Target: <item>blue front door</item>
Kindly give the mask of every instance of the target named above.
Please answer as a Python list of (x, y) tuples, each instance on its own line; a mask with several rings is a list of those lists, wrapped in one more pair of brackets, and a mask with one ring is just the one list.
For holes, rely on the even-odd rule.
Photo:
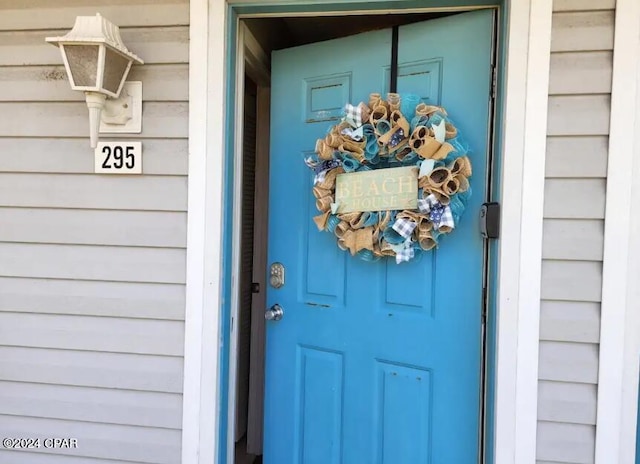
[(392, 29), (382, 30), (275, 52), (272, 65), (272, 99), (269, 222), (269, 263), (281, 262), (286, 270), (284, 287), (268, 289), (268, 304), (278, 304), (285, 310), (282, 320), (267, 322), (264, 463), (269, 464), (472, 464), (478, 461), (481, 393), (483, 243), (478, 230), (478, 210), (485, 198), (489, 135), (493, 11), (483, 10), (407, 25), (399, 29), (398, 91), (418, 94), (428, 103), (444, 106), (469, 143), (474, 172), (472, 179), (473, 197), (458, 228), (434, 251), (424, 253), (419, 259), (398, 265), (391, 259), (367, 263), (339, 249), (332, 234), (318, 231), (311, 218), (317, 213), (311, 189), (313, 176), (302, 160), (314, 151), (314, 144), (339, 117), (345, 102), (367, 102), (370, 92), (386, 93), (389, 85)]

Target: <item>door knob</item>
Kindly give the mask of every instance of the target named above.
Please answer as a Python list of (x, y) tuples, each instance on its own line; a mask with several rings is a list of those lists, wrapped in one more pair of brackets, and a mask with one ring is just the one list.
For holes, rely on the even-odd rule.
[(281, 320), (284, 314), (284, 311), (280, 305), (276, 304), (275, 304), (265, 311), (265, 319), (268, 320), (272, 320), (277, 321)]

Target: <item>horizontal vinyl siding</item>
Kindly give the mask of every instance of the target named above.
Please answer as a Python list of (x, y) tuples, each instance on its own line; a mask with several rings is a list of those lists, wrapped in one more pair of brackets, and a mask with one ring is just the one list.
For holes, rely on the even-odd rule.
[(183, 337), (184, 327), (181, 321), (152, 320), (142, 319), (82, 316), (73, 315), (14, 313), (3, 311), (0, 315), (0, 327), (12, 329), (10, 330), (0, 330), (0, 345), (5, 346), (47, 348), (59, 350), (72, 350), (176, 356), (183, 356)]
[(0, 262), (0, 276), (116, 281), (127, 282), (172, 283), (185, 283), (185, 250), (179, 249), (132, 247), (109, 247), (103, 246), (0, 243), (0, 254), (3, 258)]
[[(0, 450), (0, 462), (27, 464), (101, 464), (124, 463), (173, 464), (180, 463), (183, 371), (188, 147), (188, 103), (189, 5), (187, 0), (93, 0), (89, 2), (32, 0), (0, 0), (0, 257), (0, 420), (3, 436), (77, 438), (79, 449)], [(145, 60), (145, 66), (134, 66), (128, 80), (143, 81), (143, 109), (142, 134), (101, 135), (101, 139), (141, 140), (143, 145), (143, 176), (93, 175), (93, 152), (89, 145), (87, 112), (83, 94), (70, 89), (58, 49), (44, 42), (45, 37), (66, 34), (77, 15), (93, 15), (98, 12), (120, 26), (125, 45)]]
[[(594, 426), (590, 425), (576, 424), (572, 424), (564, 422), (546, 421), (538, 420), (538, 464), (543, 462), (556, 463), (573, 463), (578, 464), (582, 463), (593, 462), (595, 453)], [(544, 444), (541, 448), (540, 444)]]
[(613, 10), (615, 7), (615, 0), (554, 0), (553, 5), (553, 10), (557, 12), (566, 11), (575, 11), (586, 10), (590, 11), (605, 10)]
[(614, 18), (615, 0), (555, 0), (552, 29), (546, 162), (540, 334), (537, 464), (592, 464), (594, 460), (602, 272), (610, 101), (612, 74)]
[(546, 341), (551, 341), (585, 343), (598, 343), (599, 339), (600, 325), (600, 306), (599, 302), (558, 301), (551, 300), (547, 300), (541, 302), (541, 321), (540, 334), (542, 339)]
[(600, 219), (573, 220), (569, 219), (549, 219), (544, 222), (544, 234), (546, 238), (543, 249), (543, 258), (551, 260), (601, 260), (603, 255), (603, 244), (604, 222)]
[[(168, 27), (130, 27), (121, 29), (121, 36), (127, 47), (144, 60), (146, 66), (157, 64), (167, 64), (188, 63), (188, 38), (189, 30), (188, 26), (170, 26)], [(66, 34), (73, 25), (74, 17), (69, 16), (67, 24), (63, 29), (29, 30), (0, 30), (0, 46), (2, 50), (0, 54), (0, 65), (5, 66), (23, 65), (34, 66), (41, 66), (48, 65), (56, 67), (60, 66), (61, 58), (59, 50), (44, 41), (46, 36), (60, 36)], [(56, 73), (57, 79), (62, 80), (66, 78), (65, 74)], [(89, 15), (95, 15), (95, 9), (101, 9), (97, 4)], [(120, 9), (125, 2), (119, 0)], [(150, 4), (146, 8), (153, 9), (154, 5)], [(44, 0), (36, 3), (45, 4)], [(183, 5), (188, 8), (186, 1)]]
[(547, 179), (561, 178), (565, 179), (576, 178), (605, 178), (607, 173), (607, 165), (608, 137), (604, 135), (596, 136), (582, 135), (577, 137), (551, 137), (547, 138), (546, 155), (546, 174)]
[[(129, 463), (132, 461), (120, 461), (101, 459), (97, 459), (82, 457), (75, 457), (68, 454), (64, 455), (49, 454), (44, 452), (36, 454), (30, 452), (28, 459), (29, 464), (118, 464)], [(6, 462), (13, 464), (11, 459), (15, 459), (16, 453), (15, 451), (8, 451), (0, 448), (0, 462)], [(22, 454), (18, 457), (24, 457)]]
[[(29, 102), (16, 104), (16, 102), (4, 103), (0, 102), (0, 137), (19, 137), (50, 138), (65, 137), (86, 137), (88, 133), (86, 104), (82, 102)], [(188, 108), (187, 103), (177, 102), (145, 102), (142, 112), (143, 122), (143, 129), (141, 134), (136, 134), (134, 138), (187, 138), (188, 124), (187, 120)], [(132, 138), (132, 134), (109, 134), (108, 138), (123, 138), (128, 140)]]
[(592, 384), (569, 382), (540, 381), (539, 388), (540, 400), (549, 406), (540, 412), (538, 420), (550, 422), (559, 422), (572, 424), (587, 424), (594, 425), (596, 421), (596, 386)]
[(595, 261), (544, 260), (542, 266), (542, 289), (541, 293), (544, 300), (579, 301), (600, 302), (601, 298), (602, 270), (602, 263)]
[[(47, 102), (53, 92), (60, 95), (55, 101), (62, 102), (77, 102), (84, 101), (82, 93), (74, 91), (69, 87), (64, 70), (60, 69), (55, 66), (44, 66), (34, 65), (25, 67), (6, 67), (0, 74), (0, 98), (5, 101)], [(144, 66), (132, 68), (127, 80), (144, 82), (144, 101), (149, 102), (182, 102), (188, 100), (188, 91), (182, 84), (188, 77), (188, 70), (183, 64), (150, 64), (146, 62)]]
[(64, 280), (60, 279), (0, 277), (0, 301), (3, 311), (80, 315), (179, 320), (184, 320), (184, 306), (185, 290), (182, 284), (168, 284), (120, 282)]
[(117, 424), (143, 427), (147, 426), (174, 429), (180, 429), (180, 414), (182, 399), (181, 394), (158, 392), (142, 392), (130, 390), (124, 390), (17, 382), (0, 382), (0, 400), (3, 405), (3, 413), (7, 415), (34, 417), (34, 407), (37, 407), (37, 417), (97, 423)]
[[(146, 175), (142, 176), (92, 175), (10, 173), (0, 173), (0, 207), (21, 207), (134, 210), (147, 211), (186, 211), (187, 203), (186, 196), (187, 190), (186, 177)], [(87, 156), (93, 157), (93, 153), (87, 150)]]
[[(48, 437), (58, 437), (62, 435), (76, 438), (78, 443), (78, 449), (46, 449), (47, 453), (66, 455), (79, 455), (91, 453), (91, 457), (154, 464), (175, 464), (180, 462), (180, 448), (174, 444), (180, 441), (180, 430), (155, 427), (139, 427), (117, 424), (98, 423), (52, 419), (37, 417), (15, 416), (0, 415), (0, 422), (9, 424), (4, 431), (8, 436), (17, 437), (28, 437), (44, 439)], [(15, 457), (9, 455), (8, 459), (20, 459), (19, 464), (29, 463), (29, 453), (21, 451), (14, 451)]]
[(541, 341), (540, 346), (540, 362), (539, 377), (541, 380), (574, 382), (585, 383), (596, 383), (598, 371), (598, 344), (567, 342), (545, 341)]
[[(0, 224), (7, 225), (0, 228), (0, 242), (100, 245), (175, 248), (183, 249), (186, 245), (186, 212), (125, 211), (117, 210), (59, 209), (23, 208), (0, 207)], [(43, 224), (48, 224), (46, 229), (39, 227)], [(122, 224), (128, 224), (125, 229)]]
[(0, 7), (3, 11), (0, 17), (0, 30), (7, 31), (12, 31), (42, 29), (68, 29), (73, 18), (80, 15), (95, 15), (97, 7), (101, 14), (123, 28), (135, 26), (189, 26), (189, 10), (185, 6), (185, 2), (176, 2), (176, 0), (137, 0), (123, 7), (127, 3), (122, 1), (114, 1), (104, 2), (100, 0), (74, 1), (58, 2), (54, 5), (44, 0), (21, 0), (17, 2), (13, 0), (0, 0)]
[[(0, 371), (5, 381), (36, 383), (82, 387), (93, 387), (109, 389), (126, 389), (144, 392), (149, 391), (169, 393), (181, 393), (183, 367), (181, 357), (79, 350), (4, 346), (0, 346)], [(36, 407), (33, 412), (36, 417), (39, 413)]]
[[(587, 94), (596, 92), (607, 93), (611, 90), (612, 75), (611, 71), (613, 58), (613, 51), (594, 51), (592, 52), (568, 52), (552, 54), (550, 64), (554, 71), (550, 76), (549, 91), (555, 95), (572, 95)], [(575, 80), (575, 73), (580, 73), (581, 79)]]
[(606, 183), (605, 179), (591, 179), (583, 178), (579, 179), (569, 178), (563, 179), (547, 179), (545, 185), (544, 218), (590, 219), (604, 219), (605, 197), (604, 199)]
[[(0, 171), (5, 173), (86, 174), (92, 171), (94, 167), (94, 160), (92, 156), (87, 156), (87, 141), (83, 138), (28, 138), (4, 137), (0, 140)], [(146, 139), (144, 143), (144, 170), (145, 175), (186, 176), (187, 172), (188, 146), (186, 139)], [(30, 153), (27, 158), (23, 153)]]
[(613, 8), (606, 10), (588, 10), (587, 3), (574, 0), (576, 11), (556, 11), (553, 16), (551, 46), (551, 52), (565, 52), (574, 51), (581, 52), (608, 51), (613, 49), (615, 12)]
[(609, 119), (607, 115), (610, 109), (610, 95), (570, 95), (568, 96), (549, 96), (547, 135), (552, 136), (558, 136), (607, 135), (609, 131)]

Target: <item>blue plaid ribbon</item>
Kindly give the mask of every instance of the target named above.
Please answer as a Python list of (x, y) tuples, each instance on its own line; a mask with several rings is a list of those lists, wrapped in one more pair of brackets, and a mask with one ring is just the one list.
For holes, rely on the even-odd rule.
[(418, 206), (419, 210), (423, 213), (429, 213), (432, 208), (440, 204), (435, 195), (429, 194), (426, 198), (422, 198), (418, 199)]
[(417, 225), (416, 222), (406, 218), (401, 218), (396, 220), (392, 227), (396, 232), (406, 239), (410, 237)]
[(361, 141), (364, 137), (363, 133), (363, 129), (364, 125), (359, 127), (355, 129), (349, 127), (345, 128), (341, 131), (341, 134), (350, 137), (352, 140), (357, 141)]
[(354, 128), (357, 128), (363, 125), (362, 118), (362, 109), (359, 105), (355, 106), (349, 103), (345, 105), (345, 115), (344, 119), (348, 124)]
[(429, 213), (429, 219), (433, 224), (434, 229), (438, 230), (441, 226), (447, 226), (453, 229), (455, 225), (453, 218), (451, 207), (442, 205), (433, 194), (429, 194), (426, 198), (418, 199), (418, 209), (423, 213)]
[(409, 246), (408, 246), (396, 253), (396, 263), (399, 264), (403, 262), (407, 262), (414, 258), (415, 254), (415, 251), (413, 247)]
[(444, 226), (449, 226), (452, 230), (455, 226), (455, 223), (453, 217), (451, 209), (449, 206), (444, 206), (442, 214), (440, 216), (439, 222), (437, 223), (434, 222), (434, 228), (438, 229)]

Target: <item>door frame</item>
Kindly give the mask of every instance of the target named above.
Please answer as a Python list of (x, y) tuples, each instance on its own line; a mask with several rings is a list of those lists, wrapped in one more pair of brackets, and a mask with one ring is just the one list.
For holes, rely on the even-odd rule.
[[(257, 40), (245, 24), (239, 22), (237, 32), (235, 84), (235, 108), (244, 108), (244, 91), (245, 75), (251, 76), (257, 87), (257, 99), (255, 190), (268, 191), (269, 179), (269, 144), (264, 144), (264, 140), (269, 141), (270, 85), (270, 75), (268, 57)], [(256, 405), (258, 395), (263, 395), (262, 389), (256, 388), (255, 384), (264, 382), (264, 367), (265, 319), (261, 317), (266, 306), (266, 273), (267, 255), (268, 196), (255, 196), (254, 217), (254, 249), (252, 282), (259, 284), (260, 291), (253, 293), (251, 309), (252, 317), (250, 343), (250, 360), (251, 376), (249, 388), (249, 425), (256, 414), (262, 417), (264, 405), (260, 400)], [(240, 276), (242, 193), (244, 141), (243, 112), (237, 111), (235, 115), (235, 124), (233, 158), (234, 174), (234, 189), (233, 198), (228, 200), (232, 203), (233, 219), (232, 256), (233, 276)], [(229, 309), (231, 324), (228, 359), (229, 368), (228, 381), (227, 421), (228, 425), (226, 448), (227, 462), (233, 462), (234, 454), (234, 424), (232, 419), (235, 414), (236, 401), (237, 357), (239, 342), (239, 332), (233, 328), (240, 327), (232, 321), (239, 321), (239, 289), (241, 282), (235, 278), (231, 284), (231, 297)], [(256, 370), (254, 364), (257, 360), (263, 368)], [(248, 429), (247, 442), (250, 434)]]
[[(222, 207), (231, 204), (236, 176), (233, 164), (236, 142), (233, 135), (237, 124), (235, 112), (238, 53), (241, 49), (237, 34), (239, 16), (253, 10), (270, 16), (294, 13), (301, 15), (364, 14), (382, 10), (404, 12), (424, 11), (435, 8), (420, 8), (421, 2), (397, 0), (366, 2), (359, 0), (312, 1), (308, 0), (238, 0), (234, 2), (190, 0), (190, 70), (188, 223), (182, 464), (227, 463), (226, 445), (229, 433), (225, 424), (229, 409), (229, 372), (231, 308), (234, 291), (234, 223), (232, 209)], [(535, 461), (537, 413), (539, 310), (542, 250), (542, 219), (544, 183), (546, 132), (552, 0), (505, 0), (501, 7), (503, 11), (495, 157), (497, 170), (495, 191), (502, 204), (501, 239), (492, 244), (495, 293), (492, 306), (495, 315), (492, 342), (495, 346), (489, 368), (494, 395), (491, 403), (493, 423), (485, 440), (493, 452), (488, 461), (498, 464), (512, 464)], [(486, 4), (482, 0), (452, 1), (439, 2), (447, 9), (466, 10)]]

